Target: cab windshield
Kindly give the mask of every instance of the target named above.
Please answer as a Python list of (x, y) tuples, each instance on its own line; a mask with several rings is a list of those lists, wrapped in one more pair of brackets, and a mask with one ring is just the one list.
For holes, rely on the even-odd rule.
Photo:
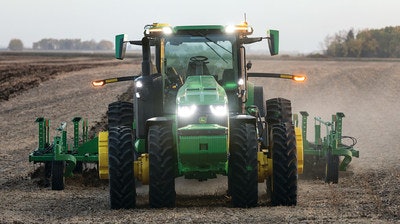
[(181, 80), (185, 80), (188, 75), (211, 75), (215, 77), (217, 81), (222, 79), (224, 71), (229, 70), (233, 72), (233, 64), (234, 56), (233, 51), (234, 36), (230, 36), (223, 34), (211, 34), (207, 35), (192, 36), (186, 35), (174, 36), (166, 37), (165, 42), (165, 73), (174, 72), (179, 76)]

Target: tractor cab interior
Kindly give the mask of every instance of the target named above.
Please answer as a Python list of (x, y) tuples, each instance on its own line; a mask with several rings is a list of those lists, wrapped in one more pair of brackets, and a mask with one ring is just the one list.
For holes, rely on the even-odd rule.
[(204, 56), (195, 56), (191, 57), (188, 64), (187, 75), (187, 76), (200, 75), (210, 75), (209, 69), (208, 69), (207, 65), (209, 62), (208, 63), (208, 58)]

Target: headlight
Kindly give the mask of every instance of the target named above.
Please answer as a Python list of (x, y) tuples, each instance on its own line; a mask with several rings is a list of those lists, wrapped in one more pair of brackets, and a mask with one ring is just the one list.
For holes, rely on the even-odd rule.
[(196, 111), (197, 110), (197, 106), (195, 105), (186, 105), (182, 106), (183, 105), (179, 106), (178, 107), (178, 116), (183, 117), (189, 117), (193, 115)]
[(210, 105), (210, 109), (213, 115), (218, 116), (223, 116), (227, 115), (228, 111), (227, 105)]

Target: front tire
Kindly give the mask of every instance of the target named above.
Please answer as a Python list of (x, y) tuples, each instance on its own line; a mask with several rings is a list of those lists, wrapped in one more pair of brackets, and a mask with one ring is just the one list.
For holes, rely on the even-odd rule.
[(119, 127), (113, 127), (109, 129), (109, 143), (108, 141), (109, 149), (108, 153), (109, 159), (109, 175), (110, 197), (110, 203), (111, 209), (127, 209), (134, 208), (136, 204), (136, 195), (135, 180), (133, 168), (134, 156), (133, 144), (131, 128), (123, 126)]
[(172, 126), (159, 124), (161, 125), (153, 125), (149, 127), (148, 134), (148, 143), (149, 161), (150, 165), (149, 170), (149, 199), (150, 207), (156, 208), (167, 207), (174, 207), (176, 198), (175, 185), (175, 163), (173, 145), (173, 137), (171, 127)]
[(238, 124), (233, 124), (230, 133), (230, 148), (229, 150), (230, 154), (228, 166), (228, 188), (229, 193), (232, 198), (232, 203), (234, 207), (253, 207), (257, 206), (258, 200), (258, 172), (257, 168), (258, 164), (257, 159), (257, 140), (255, 124), (247, 123), (238, 121)]

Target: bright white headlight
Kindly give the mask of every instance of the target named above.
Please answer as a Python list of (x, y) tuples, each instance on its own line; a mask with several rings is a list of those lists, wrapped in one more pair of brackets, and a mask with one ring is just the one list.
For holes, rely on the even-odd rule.
[(197, 110), (197, 106), (195, 105), (182, 105), (178, 106), (178, 116), (183, 117), (189, 117), (193, 115), (196, 111)]
[(218, 116), (223, 116), (227, 115), (228, 111), (228, 109), (226, 105), (210, 105), (210, 109), (213, 115)]
[(230, 34), (235, 32), (235, 26), (233, 25), (229, 25), (225, 27), (225, 32)]
[(163, 33), (167, 35), (172, 34), (172, 32), (173, 32), (171, 27), (163, 27), (162, 29)]

